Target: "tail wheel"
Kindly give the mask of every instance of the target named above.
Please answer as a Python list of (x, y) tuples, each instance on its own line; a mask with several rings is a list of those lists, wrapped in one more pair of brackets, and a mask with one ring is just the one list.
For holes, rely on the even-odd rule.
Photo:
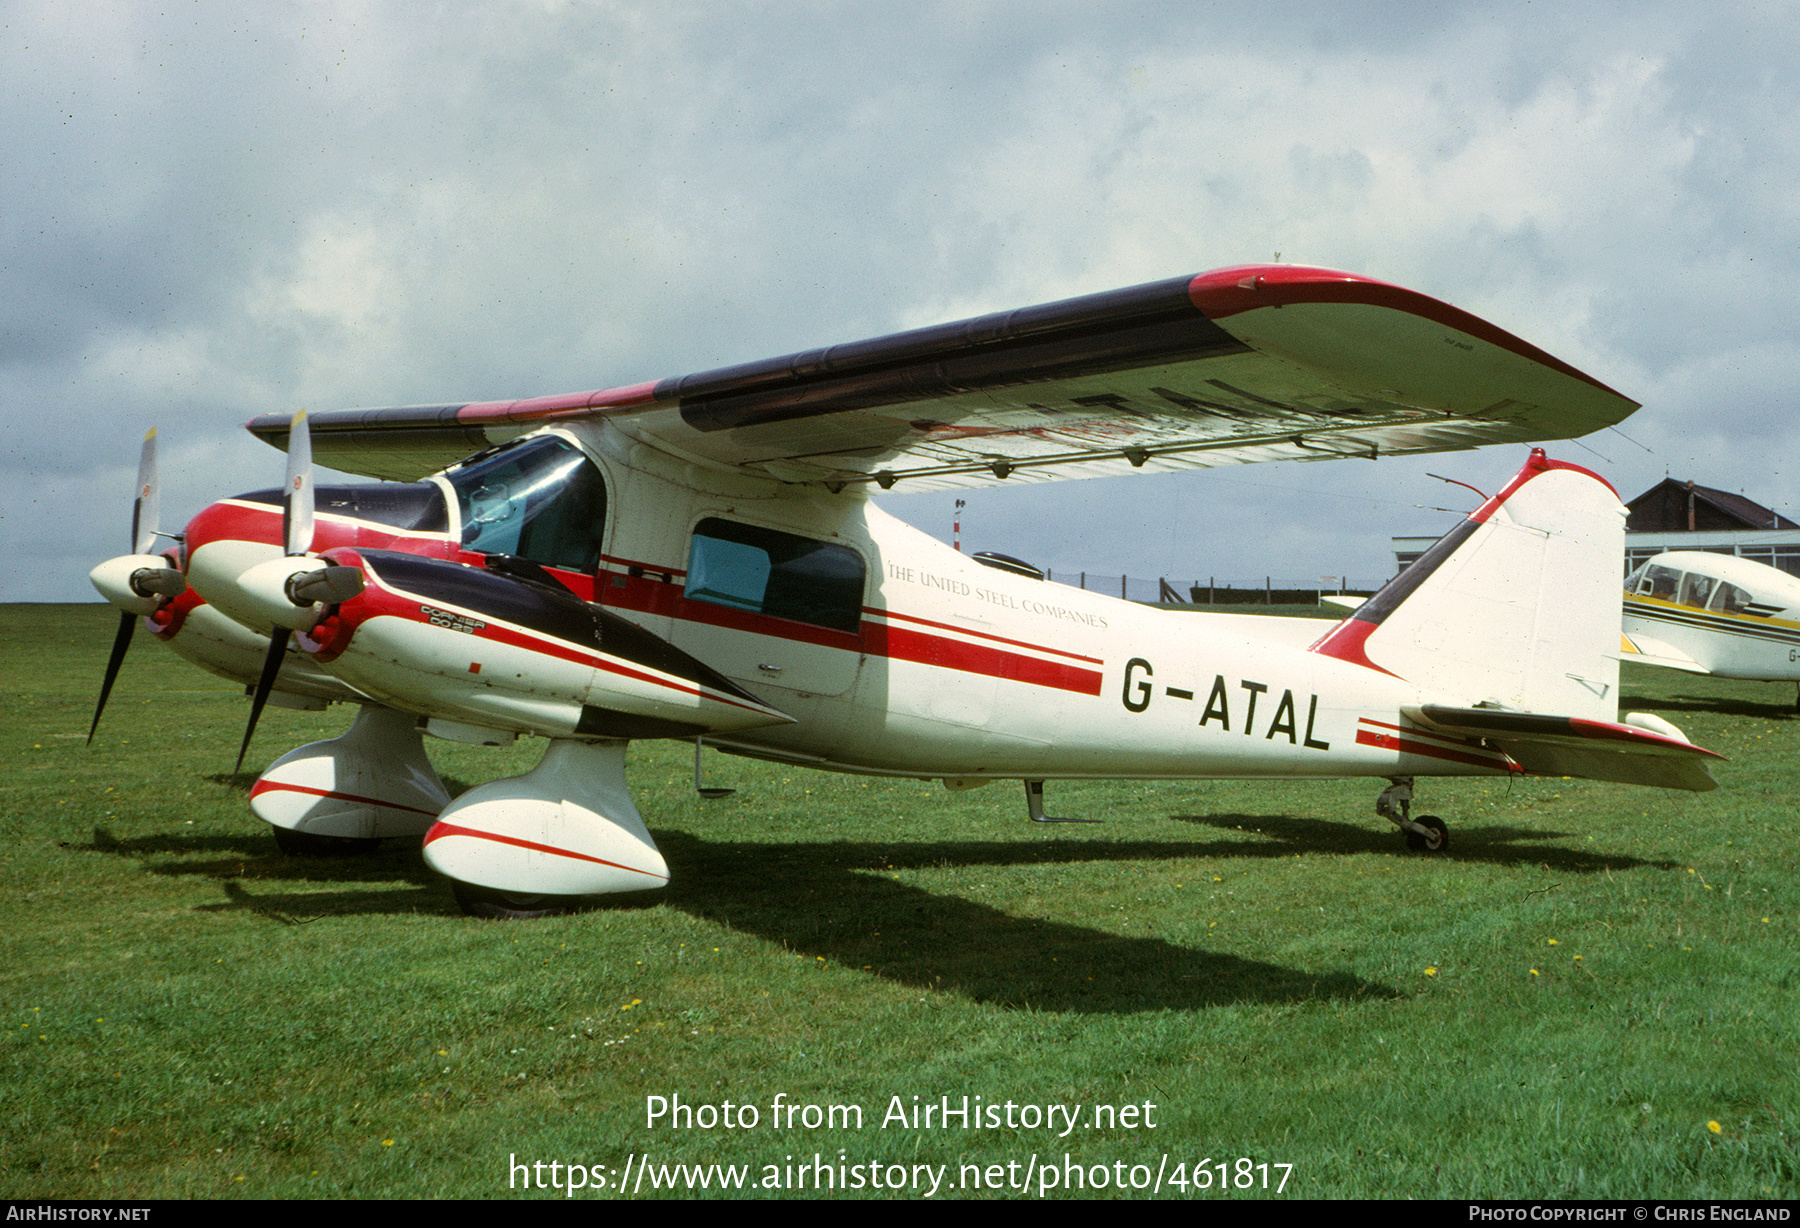
[(1429, 830), (1426, 834), (1410, 831), (1406, 835), (1406, 842), (1409, 850), (1434, 853), (1446, 851), (1450, 843), (1446, 825), (1438, 816), (1426, 815), (1413, 820), (1419, 825)]

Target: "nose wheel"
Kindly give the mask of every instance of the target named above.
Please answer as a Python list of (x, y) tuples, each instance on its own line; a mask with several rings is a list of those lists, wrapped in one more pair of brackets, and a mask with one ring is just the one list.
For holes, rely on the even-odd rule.
[(1450, 843), (1446, 824), (1436, 815), (1421, 815), (1415, 820), (1410, 814), (1413, 791), (1413, 777), (1393, 777), (1389, 787), (1380, 794), (1375, 805), (1376, 813), (1392, 821), (1405, 835), (1407, 847), (1412, 852), (1440, 853), (1447, 850)]

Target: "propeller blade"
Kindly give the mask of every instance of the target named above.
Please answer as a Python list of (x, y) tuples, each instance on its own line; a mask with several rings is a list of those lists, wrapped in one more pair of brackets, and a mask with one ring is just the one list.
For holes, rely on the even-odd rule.
[[(315, 504), (309, 430), (305, 410), (295, 412), (290, 422), (287, 468), (283, 510), (284, 551), (287, 556), (307, 555), (311, 552)], [(272, 627), (269, 647), (253, 696), (252, 706), (233, 775), (239, 774), (267, 699), (279, 674), (290, 635), (290, 629), (278, 624)], [(354, 571), (356, 592), (361, 592), (361, 572), (353, 568), (327, 568), (318, 574), (328, 590), (334, 586), (330, 572)]]
[(137, 481), (137, 492), (134, 500), (131, 531), (132, 553), (140, 555), (149, 554), (157, 536), (160, 491), (157, 476), (156, 439), (157, 430), (153, 427), (146, 434), (141, 450)]
[(120, 620), (87, 739), (87, 744), (91, 745), (101, 717), (131, 641), (138, 615), (122, 611)]
[(315, 506), (309, 430), (305, 410), (300, 410), (291, 419), (287, 452), (288, 457), (284, 512), (284, 548), (287, 555), (303, 555), (311, 552)]
[[(159, 512), (159, 484), (157, 475), (156, 430), (153, 426), (147, 431), (141, 448), (130, 531), (133, 555), (147, 556), (156, 541)], [(90, 746), (131, 642), (138, 614), (122, 610), (87, 739)], [(126, 579), (126, 584), (136, 598), (174, 598), (186, 589), (186, 581), (180, 572), (167, 568), (139, 568)]]
[(252, 707), (234, 770), (234, 777), (239, 774), (261, 714), (281, 668), (290, 633), (287, 628), (277, 626), (272, 629), (269, 648), (253, 697)]

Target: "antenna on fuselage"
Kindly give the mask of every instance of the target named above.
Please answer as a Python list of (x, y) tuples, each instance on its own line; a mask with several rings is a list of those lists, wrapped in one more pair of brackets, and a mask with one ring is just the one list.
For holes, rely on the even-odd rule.
[(695, 738), (694, 772), (694, 788), (703, 799), (714, 800), (735, 794), (735, 788), (717, 787), (707, 787), (703, 783), (701, 759), (704, 738)]

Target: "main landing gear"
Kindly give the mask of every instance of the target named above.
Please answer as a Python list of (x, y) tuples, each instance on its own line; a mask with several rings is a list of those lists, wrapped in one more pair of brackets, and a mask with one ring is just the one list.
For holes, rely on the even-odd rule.
[(630, 798), (625, 779), (626, 742), (553, 739), (538, 766), (523, 775), (487, 782), (468, 791), (443, 809), (423, 840), (425, 863), (451, 881), (460, 905), (473, 915), (495, 918), (533, 918), (593, 906), (601, 896), (620, 903), (648, 900), (669, 882), (668, 867)]
[(1099, 823), (1099, 819), (1064, 818), (1047, 815), (1044, 805), (1044, 782), (1040, 780), (1024, 780), (1024, 786), (1029, 818), (1031, 822), (1052, 824), (1071, 823)]
[(1379, 795), (1375, 805), (1376, 813), (1392, 821), (1405, 833), (1408, 850), (1435, 853), (1446, 851), (1450, 845), (1447, 827), (1441, 819), (1433, 815), (1422, 815), (1415, 819), (1410, 816), (1414, 778), (1410, 776), (1390, 777), (1391, 785)]
[(373, 704), (364, 704), (349, 729), (338, 738), (302, 746), (277, 759), (262, 774), (251, 790), (251, 811), (273, 827), (278, 846), (289, 856), (344, 856), (374, 851), (384, 837), (423, 836), (451, 800), (427, 757), (413, 716)]

